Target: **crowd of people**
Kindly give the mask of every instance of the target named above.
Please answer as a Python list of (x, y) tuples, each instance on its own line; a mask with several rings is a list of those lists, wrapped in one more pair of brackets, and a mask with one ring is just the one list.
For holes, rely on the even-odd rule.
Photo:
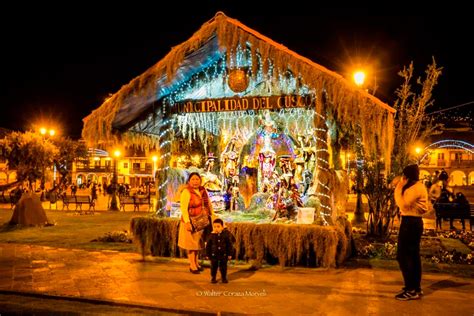
[[(78, 190), (88, 191), (92, 201), (97, 200), (102, 193), (105, 196), (113, 194), (113, 184), (91, 182), (90, 180), (85, 183), (78, 185), (74, 183), (66, 183), (59, 185), (54, 184), (52, 188), (41, 192), (42, 200), (47, 200), (53, 203), (67, 195), (75, 196), (78, 194)], [(117, 193), (119, 197), (123, 196), (140, 195), (145, 195), (149, 194), (149, 190), (148, 185), (143, 184), (136, 188), (132, 188), (128, 183), (122, 183), (117, 185)], [(28, 191), (27, 186), (20, 185), (12, 191), (19, 199), (23, 193)]]

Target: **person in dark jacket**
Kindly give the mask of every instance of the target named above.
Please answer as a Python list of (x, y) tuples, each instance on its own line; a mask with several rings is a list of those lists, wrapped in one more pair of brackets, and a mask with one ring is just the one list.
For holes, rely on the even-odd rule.
[(222, 283), (228, 283), (227, 276), (227, 263), (232, 257), (234, 248), (232, 244), (236, 241), (234, 237), (224, 226), (222, 219), (217, 218), (213, 222), (213, 230), (207, 240), (206, 247), (206, 253), (211, 262), (211, 283), (217, 283), (216, 277), (218, 268), (220, 269)]

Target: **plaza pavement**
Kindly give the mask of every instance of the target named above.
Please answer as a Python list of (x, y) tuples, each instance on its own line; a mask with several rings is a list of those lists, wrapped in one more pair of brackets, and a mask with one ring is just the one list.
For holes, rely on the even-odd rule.
[(227, 314), (296, 315), (474, 315), (474, 279), (456, 277), (444, 274), (424, 273), (422, 284), (425, 294), (421, 300), (404, 302), (395, 300), (394, 295), (402, 286), (401, 275), (399, 271), (362, 268), (321, 269), (272, 267), (250, 272), (243, 266), (229, 266), (229, 284), (211, 284), (208, 267), (201, 275), (191, 274), (184, 260), (147, 257), (145, 262), (141, 260), (141, 255), (134, 253), (121, 253), (113, 251), (90, 251), (18, 244), (0, 244), (0, 294), (23, 293), (35, 293), (40, 295), (66, 297), (73, 299), (92, 301), (97, 300), (115, 303), (156, 307), (164, 311), (182, 312), (188, 314), (200, 313)]
[[(421, 300), (406, 302), (395, 301), (394, 294), (403, 286), (400, 271), (363, 268), (317, 269), (271, 267), (251, 272), (244, 266), (229, 266), (229, 284), (210, 284), (209, 269), (197, 276), (190, 273), (184, 260), (148, 257), (144, 263), (140, 254), (109, 251), (89, 251), (17, 244), (0, 244), (0, 294), (20, 293), (51, 297), (61, 297), (73, 300), (91, 302), (97, 301), (123, 305), (156, 307), (158, 311), (170, 311), (188, 314), (202, 313), (221, 314), (302, 315), (474, 315), (474, 279), (454, 277), (446, 274), (424, 274), (422, 284), (425, 294)], [(98, 211), (107, 209), (108, 198), (101, 195), (96, 206)], [(434, 219), (425, 219), (425, 228), (434, 228)], [(352, 215), (350, 207), (354, 201), (349, 199), (348, 216)], [(50, 202), (43, 202), (44, 207), (49, 210)], [(62, 208), (60, 202), (52, 208)]]

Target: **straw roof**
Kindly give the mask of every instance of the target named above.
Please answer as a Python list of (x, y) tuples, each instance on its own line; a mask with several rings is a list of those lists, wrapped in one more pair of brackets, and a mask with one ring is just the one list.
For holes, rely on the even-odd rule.
[[(361, 126), (363, 143), (370, 149), (378, 148), (386, 153), (385, 157), (389, 160), (393, 142), (393, 117), (394, 109), (382, 101), (360, 89), (340, 75), (298, 54), (239, 22), (219, 12), (207, 22), (188, 40), (173, 48), (163, 59), (127, 84), (84, 119), (83, 138), (90, 143), (115, 141), (127, 134), (129, 128), (142, 120), (155, 109), (157, 101), (168, 95), (180, 84), (209, 65), (210, 61), (225, 56), (228, 64), (235, 59), (236, 48), (250, 46), (252, 55), (252, 69), (257, 70), (259, 59), (264, 62), (263, 68), (266, 73), (270, 59), (273, 66), (275, 77), (291, 68), (292, 73), (301, 78), (303, 84), (319, 92), (324, 92), (338, 122), (355, 128), (357, 123)], [(139, 136), (134, 135), (131, 140), (143, 144), (147, 142), (147, 135)]]

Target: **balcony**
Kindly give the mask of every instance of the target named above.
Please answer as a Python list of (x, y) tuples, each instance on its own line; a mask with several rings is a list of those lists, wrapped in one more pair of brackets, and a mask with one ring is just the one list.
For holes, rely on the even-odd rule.
[(149, 174), (151, 177), (152, 173), (152, 168), (131, 168), (130, 170), (130, 174)]
[(90, 172), (105, 173), (109, 173), (113, 172), (113, 170), (111, 166), (77, 166), (76, 168), (76, 172)]
[(451, 163), (450, 167), (453, 168), (474, 168), (474, 160), (453, 160), (455, 161), (451, 161)]
[(446, 165), (446, 160), (438, 160), (437, 162), (437, 166), (440, 167), (446, 167), (447, 163)]

